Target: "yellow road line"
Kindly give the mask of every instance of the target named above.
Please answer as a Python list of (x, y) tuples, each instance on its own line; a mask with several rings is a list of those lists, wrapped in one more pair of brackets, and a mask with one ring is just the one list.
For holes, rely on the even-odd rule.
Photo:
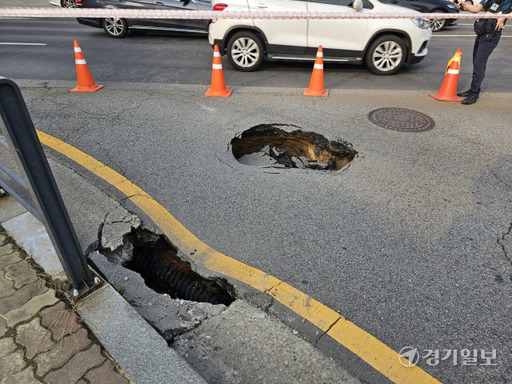
[(43, 144), (64, 155), (90, 171), (115, 187), (124, 194), (137, 206), (148, 215), (170, 240), (197, 263), (210, 270), (238, 280), (272, 296), (278, 301), (319, 328), (393, 382), (399, 384), (422, 384), (441, 383), (417, 366), (408, 368), (401, 364), (397, 353), (374, 337), (326, 306), (286, 283), (261, 271), (240, 262), (216, 251), (201, 241), (189, 231), (162, 206), (147, 193), (117, 172), (76, 148), (43, 132), (38, 131), (39, 138)]

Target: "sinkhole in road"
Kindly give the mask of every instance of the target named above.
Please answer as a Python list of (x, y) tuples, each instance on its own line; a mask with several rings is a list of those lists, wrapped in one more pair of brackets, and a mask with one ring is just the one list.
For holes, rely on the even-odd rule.
[(229, 305), (234, 301), (233, 288), (223, 279), (208, 279), (201, 276), (191, 268), (189, 263), (179, 258), (176, 248), (170, 244), (164, 237), (143, 229), (134, 229), (127, 237), (129, 242), (133, 245), (133, 255), (129, 261), (125, 262), (122, 266), (140, 274), (144, 279), (148, 287), (159, 293), (165, 293), (175, 299)]
[(331, 141), (318, 133), (301, 130), (298, 126), (287, 124), (275, 124), (260, 124), (241, 133), (231, 140), (231, 146), (234, 157), (241, 163), (247, 165), (281, 168), (294, 168), (320, 170), (339, 170), (352, 161), (358, 153), (351, 144), (342, 140), (336, 141)]

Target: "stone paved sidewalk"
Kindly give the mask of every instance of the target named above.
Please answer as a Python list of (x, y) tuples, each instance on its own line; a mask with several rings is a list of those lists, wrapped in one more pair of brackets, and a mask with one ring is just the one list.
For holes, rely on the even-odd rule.
[(115, 365), (99, 343), (89, 337), (89, 332), (72, 309), (70, 304), (59, 298), (66, 296), (58, 295), (57, 284), (48, 279), (29, 262), (27, 255), (11, 242), (0, 227), (0, 284), (0, 384), (22, 384), (41, 383), (58, 384), (85, 383), (110, 384), (127, 384), (131, 382)]

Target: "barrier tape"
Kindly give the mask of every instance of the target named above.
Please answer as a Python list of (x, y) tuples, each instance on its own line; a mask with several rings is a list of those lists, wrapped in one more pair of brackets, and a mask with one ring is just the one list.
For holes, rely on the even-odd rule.
[(487, 14), (457, 13), (453, 14), (431, 13), (382, 13), (360, 12), (276, 12), (254, 11), (192, 11), (117, 9), (89, 8), (84, 9), (78, 8), (61, 8), (63, 9), (36, 7), (0, 7), (0, 17), (8, 17), (63, 18), (67, 17), (96, 18), (104, 18), (113, 17), (139, 19), (412, 19), (416, 18), (439, 19), (469, 19), (502, 17), (511, 18), (512, 14)]

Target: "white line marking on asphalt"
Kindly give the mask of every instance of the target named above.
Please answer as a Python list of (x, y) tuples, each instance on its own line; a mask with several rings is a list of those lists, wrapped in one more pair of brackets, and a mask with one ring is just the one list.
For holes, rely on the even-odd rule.
[(0, 42), (0, 45), (7, 45), (24, 46), (45, 46), (48, 44), (44, 43), (35, 43), (11, 42)]
[[(461, 35), (450, 35), (444, 34), (442, 35), (436, 35), (433, 37), (475, 37), (475, 34)], [(512, 37), (512, 36), (508, 36), (502, 35), (501, 38), (508, 38)]]
[(0, 17), (0, 19), (5, 20), (29, 20), (36, 19), (33, 17), (18, 17), (20, 18), (16, 17)]

